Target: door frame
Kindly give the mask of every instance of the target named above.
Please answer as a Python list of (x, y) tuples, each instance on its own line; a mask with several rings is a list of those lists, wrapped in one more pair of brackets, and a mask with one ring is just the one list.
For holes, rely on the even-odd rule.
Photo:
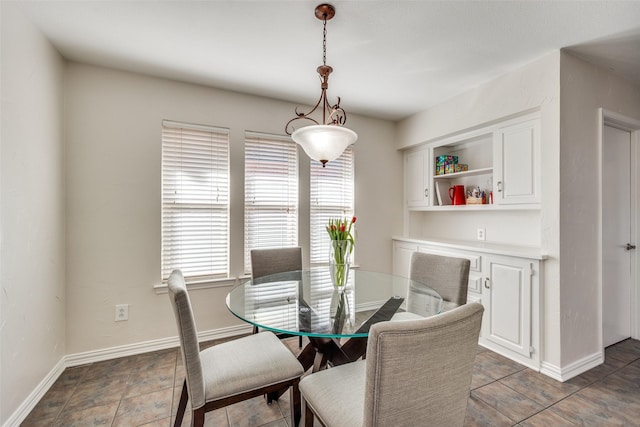
[[(631, 201), (630, 207), (631, 242), (640, 247), (638, 228), (640, 223), (639, 210), (638, 189), (640, 189), (640, 174), (638, 170), (640, 163), (640, 150), (638, 146), (640, 142), (640, 120), (634, 119), (615, 112), (600, 108), (599, 112), (598, 135), (598, 179), (599, 183), (598, 202), (599, 209), (598, 216), (598, 272), (599, 322), (600, 326), (599, 333), (599, 345), (603, 349), (603, 300), (602, 296), (603, 284), (603, 211), (602, 195), (604, 190), (603, 185), (604, 128), (608, 126), (631, 132), (631, 181), (630, 185), (631, 193), (637, 195)], [(638, 248), (631, 256), (631, 321), (630, 329), (632, 338), (640, 340), (640, 316), (638, 312), (640, 305), (640, 285), (638, 281), (638, 267), (639, 261)]]

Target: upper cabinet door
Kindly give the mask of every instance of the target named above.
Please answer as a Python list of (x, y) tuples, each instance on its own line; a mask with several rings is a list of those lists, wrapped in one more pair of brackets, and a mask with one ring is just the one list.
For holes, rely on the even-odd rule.
[(493, 194), (495, 203), (504, 205), (509, 204), (527, 204), (540, 203), (540, 119), (531, 120), (507, 126), (500, 128), (494, 132), (494, 187)]
[(430, 205), (429, 201), (430, 163), (430, 151), (427, 147), (405, 153), (405, 188), (406, 202), (408, 207), (425, 207)]

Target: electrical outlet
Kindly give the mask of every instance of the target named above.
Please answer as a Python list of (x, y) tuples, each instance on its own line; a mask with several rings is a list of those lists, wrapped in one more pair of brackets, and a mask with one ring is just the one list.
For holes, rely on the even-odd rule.
[(115, 321), (124, 321), (128, 320), (128, 311), (129, 307), (128, 304), (120, 304), (115, 306)]
[(484, 228), (478, 228), (477, 231), (477, 240), (481, 240), (482, 241), (486, 240), (486, 229)]

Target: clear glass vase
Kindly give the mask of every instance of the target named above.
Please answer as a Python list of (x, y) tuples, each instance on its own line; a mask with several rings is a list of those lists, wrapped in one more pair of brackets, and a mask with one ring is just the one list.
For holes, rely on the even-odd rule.
[(353, 242), (349, 240), (331, 240), (329, 250), (329, 266), (332, 283), (335, 288), (343, 288), (347, 286), (351, 260), (351, 254), (353, 250)]
[(349, 303), (348, 292), (342, 288), (338, 288), (334, 289), (331, 301), (330, 309), (331, 327), (331, 332), (334, 334), (341, 334), (347, 324), (351, 325), (353, 320), (351, 317), (351, 308)]

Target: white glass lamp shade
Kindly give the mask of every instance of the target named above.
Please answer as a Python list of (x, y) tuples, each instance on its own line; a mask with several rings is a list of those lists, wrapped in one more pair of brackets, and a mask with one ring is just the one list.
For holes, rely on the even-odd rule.
[(314, 160), (324, 163), (334, 160), (340, 156), (348, 146), (354, 143), (357, 139), (357, 134), (353, 131), (347, 128), (334, 125), (311, 125), (299, 129), (293, 132), (291, 136), (294, 141), (301, 146), (309, 157)]

